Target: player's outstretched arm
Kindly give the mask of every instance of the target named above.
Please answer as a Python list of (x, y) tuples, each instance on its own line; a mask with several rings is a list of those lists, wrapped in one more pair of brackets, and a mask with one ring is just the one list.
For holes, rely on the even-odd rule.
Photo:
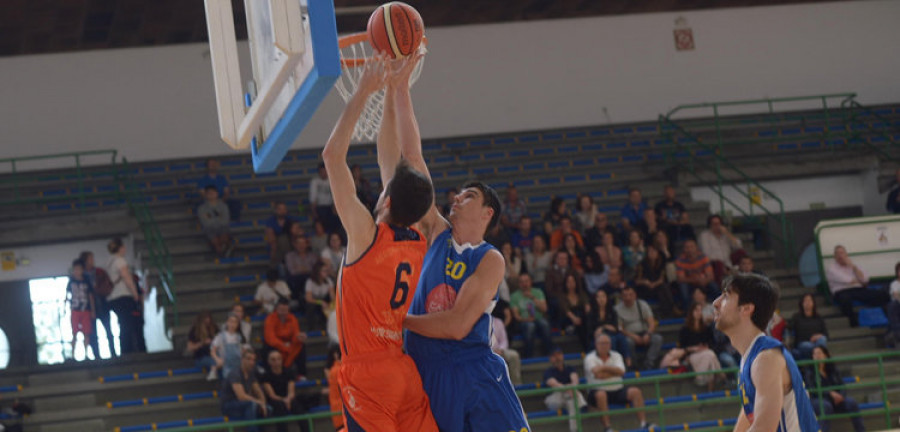
[(322, 154), (337, 212), (348, 235), (348, 243), (346, 260), (350, 262), (355, 261), (365, 250), (371, 242), (375, 232), (375, 224), (369, 211), (357, 198), (355, 184), (350, 170), (346, 162), (346, 158), (354, 128), (369, 96), (383, 86), (386, 78), (386, 65), (383, 59), (378, 58), (367, 63), (357, 91), (348, 102), (325, 147)]
[(403, 325), (409, 330), (421, 335), (432, 338), (461, 340), (470, 332), (477, 321), (486, 311), (496, 295), (498, 287), (505, 273), (504, 259), (498, 251), (492, 249), (483, 258), (475, 271), (463, 284), (451, 309), (444, 311), (420, 315), (407, 315)]
[(753, 422), (747, 430), (749, 432), (776, 432), (781, 416), (784, 397), (786, 363), (780, 351), (774, 350), (766, 350), (759, 354), (751, 368), (751, 377), (756, 389)]
[(382, 187), (386, 187), (388, 182), (390, 181), (401, 158), (401, 153), (398, 135), (395, 105), (395, 99), (392, 94), (400, 78), (399, 76), (408, 59), (389, 61), (389, 68), (387, 80), (382, 120), (376, 142), (377, 152), (377, 160), (379, 167)]

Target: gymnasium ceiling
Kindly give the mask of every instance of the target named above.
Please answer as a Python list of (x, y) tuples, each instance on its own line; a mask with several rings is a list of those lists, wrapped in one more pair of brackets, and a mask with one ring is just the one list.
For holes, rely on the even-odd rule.
[[(0, 15), (0, 56), (7, 56), (201, 42), (207, 40), (203, 0), (3, 0)], [(820, 2), (825, 0), (426, 0), (406, 0), (420, 11), (427, 26), (452, 26), (469, 24), (674, 11), (682, 11), (717, 8)], [(338, 27), (341, 32), (359, 31), (364, 29), (370, 11), (385, 0), (334, 0), (338, 13)], [(232, 0), (235, 9), (238, 37), (246, 37), (242, 0)]]

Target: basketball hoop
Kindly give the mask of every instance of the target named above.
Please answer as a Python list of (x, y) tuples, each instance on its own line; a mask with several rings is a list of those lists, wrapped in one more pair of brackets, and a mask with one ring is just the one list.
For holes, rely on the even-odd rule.
[[(356, 91), (363, 72), (366, 61), (374, 57), (374, 51), (368, 40), (368, 35), (364, 32), (345, 36), (339, 38), (339, 45), (341, 57), (342, 74), (334, 85), (346, 103)], [(379, 131), (383, 115), (385, 100), (385, 91), (383, 89), (371, 95), (367, 101), (354, 130), (353, 139), (359, 142), (366, 140), (374, 141)], [(424, 57), (416, 65), (410, 77), (410, 87), (416, 82), (421, 73)], [(427, 38), (424, 38), (419, 49), (424, 51), (427, 44)]]

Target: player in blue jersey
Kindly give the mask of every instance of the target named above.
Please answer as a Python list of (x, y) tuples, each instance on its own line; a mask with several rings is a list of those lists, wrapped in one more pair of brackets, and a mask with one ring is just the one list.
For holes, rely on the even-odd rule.
[(742, 273), (725, 280), (722, 294), (714, 301), (716, 327), (728, 336), (732, 344), (742, 355), (739, 378), (739, 388), (742, 399), (742, 408), (734, 428), (734, 432), (817, 432), (819, 429), (809, 397), (803, 384), (802, 376), (791, 354), (781, 342), (765, 335), (764, 331), (777, 306), (779, 294), (767, 278), (756, 274)]

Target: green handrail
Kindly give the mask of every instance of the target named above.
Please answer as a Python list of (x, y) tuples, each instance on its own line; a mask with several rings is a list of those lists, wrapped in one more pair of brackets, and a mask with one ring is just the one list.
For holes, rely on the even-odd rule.
[(887, 142), (886, 150), (873, 143), (869, 140), (862, 137), (862, 133), (855, 133), (849, 142), (862, 144), (879, 155), (881, 159), (896, 162), (900, 161), (891, 151), (900, 150), (900, 146), (892, 135), (886, 134), (883, 130), (877, 129), (867, 122), (860, 120), (861, 116), (873, 117), (884, 124), (891, 126), (892, 122), (853, 99), (848, 99), (842, 103), (842, 108), (849, 113), (850, 117), (848, 126), (851, 131), (855, 129), (853, 126), (862, 125), (866, 132), (877, 135)]
[[(885, 375), (885, 360), (900, 357), (900, 352), (891, 351), (877, 353), (834, 357), (823, 360), (809, 360), (797, 362), (799, 366), (814, 366), (823, 363), (838, 363), (868, 361), (875, 360), (878, 365), (878, 381), (853, 383), (823, 388), (818, 378), (815, 387), (806, 389), (811, 394), (816, 394), (820, 403), (820, 412), (823, 412), (821, 393), (831, 390), (843, 389), (859, 389), (878, 387), (884, 407), (878, 410), (868, 410), (864, 413), (831, 414), (818, 416), (818, 420), (831, 420), (863, 416), (872, 413), (884, 413), (886, 427), (892, 427), (891, 414), (900, 412), (900, 408), (891, 408), (888, 398), (888, 386), (900, 385), (900, 380), (887, 381)], [(616, 416), (631, 414), (641, 411), (657, 413), (659, 430), (664, 430), (673, 424), (665, 422), (664, 411), (669, 410), (677, 410), (697, 408), (709, 404), (729, 403), (734, 405), (736, 411), (740, 408), (739, 394), (727, 392), (723, 398), (649, 405), (639, 408), (634, 407), (605, 412), (598, 411), (583, 413), (577, 410), (572, 417), (577, 420), (579, 432), (584, 430), (583, 420), (607, 415)], [(213, 424), (165, 429), (169, 432), (197, 432), (217, 430), (233, 431), (239, 428), (283, 423), (305, 421), (309, 427), (311, 432), (315, 431), (314, 420), (322, 419), (341, 414), (338, 412), (321, 412), (321, 413), (297, 415), (251, 421), (226, 422)], [(737, 368), (722, 370), (626, 379), (622, 381), (623, 385), (653, 385), (656, 402), (663, 398), (659, 383), (686, 380), (702, 375), (721, 374), (736, 374)], [(582, 384), (555, 388), (542, 388), (518, 391), (519, 398), (530, 396), (542, 396), (558, 391), (580, 391), (598, 388), (597, 384)], [(568, 422), (569, 416), (561, 414), (553, 417), (530, 419), (529, 424), (533, 426), (542, 424)], [(715, 426), (696, 430), (709, 432), (732, 430), (733, 426)]]
[[(745, 217), (752, 217), (753, 208), (759, 208), (768, 216), (777, 220), (780, 228), (780, 233), (773, 232), (767, 227), (770, 237), (780, 242), (784, 251), (784, 265), (791, 266), (796, 260), (795, 254), (792, 223), (786, 218), (783, 201), (770, 190), (749, 176), (734, 164), (721, 155), (721, 143), (718, 149), (707, 145), (696, 136), (666, 117), (661, 115), (659, 119), (660, 129), (671, 143), (669, 154), (667, 158), (669, 164), (678, 167), (682, 167), (677, 160), (677, 155), (686, 153), (688, 157), (687, 172), (693, 176), (702, 183), (707, 183), (699, 173), (696, 165), (705, 163), (702, 158), (696, 157), (697, 153), (693, 147), (697, 147), (708, 152), (713, 159), (714, 165), (712, 170), (715, 174), (716, 183), (707, 185), (717, 194), (719, 201), (719, 213), (724, 215), (726, 208), (726, 203)], [(761, 200), (756, 200), (749, 190), (753, 186), (776, 201), (777, 209), (771, 210), (762, 204)], [(725, 195), (725, 186), (728, 186), (748, 200), (749, 213), (744, 209)], [(726, 179), (723, 173), (723, 168), (738, 174), (738, 179)], [(748, 191), (739, 187), (737, 183), (743, 183), (747, 185)], [(677, 135), (685, 137), (684, 145)]]

